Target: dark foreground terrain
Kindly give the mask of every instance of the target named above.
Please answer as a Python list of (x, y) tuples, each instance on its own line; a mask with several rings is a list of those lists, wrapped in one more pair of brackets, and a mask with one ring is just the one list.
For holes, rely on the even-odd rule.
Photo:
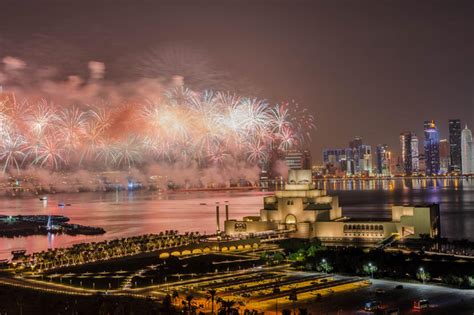
[(173, 314), (173, 310), (163, 308), (160, 303), (152, 300), (117, 296), (77, 296), (60, 294), (48, 293), (4, 286), (0, 285), (0, 314), (72, 314), (77, 315), (112, 314), (116, 315), (135, 314), (139, 315), (158, 314)]

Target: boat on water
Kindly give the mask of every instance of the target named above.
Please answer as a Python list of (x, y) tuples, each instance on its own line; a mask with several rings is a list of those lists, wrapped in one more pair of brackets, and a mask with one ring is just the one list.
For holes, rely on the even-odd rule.
[(48, 197), (47, 196), (43, 196), (38, 199), (41, 201), (47, 201), (48, 199)]
[(65, 203), (61, 202), (59, 204), (58, 202), (58, 207), (64, 207), (65, 205)]

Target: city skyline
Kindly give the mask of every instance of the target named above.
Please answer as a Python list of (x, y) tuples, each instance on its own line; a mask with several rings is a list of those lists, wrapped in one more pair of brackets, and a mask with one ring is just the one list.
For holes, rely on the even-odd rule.
[(390, 147), (386, 144), (377, 144), (373, 155), (371, 144), (365, 144), (363, 139), (357, 136), (350, 140), (346, 148), (325, 148), (322, 152), (323, 165), (315, 165), (318, 170), (323, 170), (329, 174), (342, 176), (358, 175), (369, 176), (414, 175), (425, 174), (429, 176), (433, 175), (454, 174), (472, 174), (474, 169), (474, 151), (472, 143), (472, 135), (466, 124), (461, 133), (461, 119), (449, 119), (449, 135), (445, 138), (440, 135), (437, 122), (433, 120), (425, 120), (423, 125), (424, 129), (424, 136), (421, 143), (421, 149), (419, 139), (415, 132), (407, 131), (401, 132), (399, 136), (399, 146), (395, 148)]
[[(363, 1), (356, 5), (347, 1), (342, 5), (324, 1), (299, 1), (297, 6), (285, 1), (275, 1), (272, 6), (265, 2), (255, 6), (241, 1), (215, 5), (216, 1), (206, 1), (208, 6), (186, 5), (190, 1), (162, 2), (135, 1), (133, 5), (113, 6), (104, 1), (90, 2), (87, 6), (77, 3), (55, 4), (55, 9), (40, 16), (34, 13), (41, 9), (40, 3), (21, 7), (22, 16), (15, 14), (26, 1), (7, 1), (0, 12), (0, 57), (16, 56), (38, 70), (51, 65), (60, 80), (70, 75), (80, 75), (87, 71), (87, 63), (92, 60), (105, 63), (105, 79), (112, 82), (120, 82), (132, 77), (149, 76), (152, 69), (143, 70), (143, 62), (153, 58), (154, 51), (176, 51), (187, 60), (199, 60), (199, 70), (207, 80), (201, 80), (193, 73), (160, 68), (168, 79), (175, 74), (185, 76), (184, 81), (200, 89), (222, 87), (243, 90), (272, 102), (293, 101), (308, 107), (318, 126), (311, 134), (313, 140), (310, 147), (313, 156), (320, 160), (321, 149), (330, 146), (344, 147), (348, 139), (358, 135), (374, 146), (384, 143), (395, 149), (401, 130), (410, 130), (421, 136), (423, 130), (419, 123), (426, 119), (438, 120), (441, 135), (448, 135), (447, 120), (461, 116), (468, 125), (474, 125), (472, 84), (474, 45), (468, 38), (473, 38), (474, 23), (469, 12), (474, 12), (472, 1), (423, 1), (415, 3)], [(132, 28), (127, 27), (128, 22), (141, 32), (139, 37)], [(108, 45), (90, 45), (98, 41), (105, 41)]]

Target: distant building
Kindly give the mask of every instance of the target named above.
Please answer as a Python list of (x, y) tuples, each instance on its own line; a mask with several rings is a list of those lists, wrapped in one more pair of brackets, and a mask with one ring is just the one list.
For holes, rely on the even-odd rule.
[(458, 119), (454, 119), (449, 121), (449, 134), (450, 156), (450, 166), (449, 171), (454, 172), (461, 173), (461, 121)]
[(338, 163), (337, 150), (333, 149), (324, 149), (323, 152), (323, 162), (325, 166), (332, 165), (336, 165), (334, 164)]
[(353, 174), (360, 174), (361, 170), (360, 167), (360, 158), (361, 160), (360, 152), (360, 148), (362, 144), (362, 138), (357, 136), (353, 140), (349, 142), (349, 146), (350, 148), (353, 152), (354, 169)]
[(419, 157), (419, 173), (426, 174), (426, 161), (425, 156), (424, 154), (420, 154)]
[(376, 149), (377, 174), (383, 176), (387, 176), (391, 175), (390, 164), (391, 166), (391, 153), (389, 150), (388, 145), (384, 144), (382, 145), (378, 145)]
[(269, 180), (270, 182), (269, 173), (267, 167), (267, 163), (261, 163), (259, 179), (260, 185), (263, 188), (268, 188), (269, 186)]
[(439, 151), (440, 159), (440, 173), (442, 174), (446, 174), (449, 172), (450, 162), (450, 145), (447, 139), (443, 139), (441, 140), (440, 141)]
[(344, 174), (349, 176), (355, 174), (355, 168), (354, 157), (353, 159), (354, 154), (353, 150), (349, 148), (345, 148), (347, 149), (342, 149), (341, 154), (342, 152), (344, 153), (340, 155), (339, 163), (341, 168), (341, 170)]
[(404, 174), (409, 176), (410, 175), (415, 174), (419, 172), (419, 159), (418, 140), (417, 136), (413, 133), (408, 131), (400, 134), (401, 159), (403, 171)]
[(392, 157), (390, 165), (390, 172), (391, 174), (396, 176), (400, 176), (404, 175), (403, 161), (401, 156), (397, 156), (396, 158), (394, 157)]
[(472, 133), (470, 129), (466, 125), (461, 134), (461, 147), (462, 169), (462, 174), (474, 174), (474, 156), (472, 138)]
[(303, 165), (302, 169), (311, 169), (312, 167), (312, 156), (310, 151), (308, 150), (304, 150), (303, 153)]
[(419, 145), (419, 141), (417, 136), (413, 134), (411, 140), (412, 161), (412, 172), (416, 174), (420, 172), (420, 162)]
[(373, 172), (372, 167), (372, 155), (371, 146), (369, 145), (362, 144), (359, 148), (359, 173), (362, 175), (368, 176), (372, 175)]
[(323, 161), (330, 175), (336, 175), (341, 176), (348, 175), (353, 175), (355, 171), (355, 167), (353, 157), (353, 150), (349, 148), (344, 149), (327, 149), (323, 150)]
[(312, 168), (312, 176), (315, 177), (322, 177), (327, 174), (327, 169), (325, 165), (314, 165)]
[(439, 133), (434, 120), (429, 121), (424, 121), (424, 133), (425, 137), (424, 142), (425, 159), (426, 171), (426, 175), (436, 175), (440, 173), (440, 160), (439, 143), (440, 145)]
[(294, 170), (311, 168), (311, 154), (309, 150), (289, 150), (285, 152), (284, 160), (288, 168)]

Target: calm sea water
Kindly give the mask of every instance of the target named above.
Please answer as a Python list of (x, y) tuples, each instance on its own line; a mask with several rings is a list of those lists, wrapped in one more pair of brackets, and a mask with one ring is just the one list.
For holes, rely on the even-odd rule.
[[(0, 258), (8, 258), (12, 250), (25, 249), (30, 253), (51, 248), (68, 246), (77, 243), (103, 240), (149, 233), (155, 233), (166, 230), (193, 231), (212, 233), (216, 230), (215, 215), (215, 202), (230, 201), (230, 218), (240, 218), (246, 215), (257, 215), (262, 204), (262, 197), (268, 193), (256, 192), (218, 192), (164, 193), (140, 191), (136, 192), (58, 194), (50, 195), (47, 204), (35, 198), (0, 198), (0, 213), (5, 215), (50, 214), (64, 215), (70, 217), (72, 223), (103, 227), (108, 233), (98, 236), (70, 236), (64, 235), (34, 236), (14, 238), (0, 238)], [(355, 217), (386, 217), (390, 215), (390, 206), (394, 204), (441, 203), (442, 235), (449, 238), (463, 238), (474, 239), (474, 180), (408, 180), (398, 179), (375, 181), (328, 181), (317, 183), (330, 193), (339, 195), (341, 205), (345, 215)], [(73, 204), (72, 206), (61, 208), (57, 206), (59, 201)], [(224, 217), (223, 205), (221, 206), (221, 221)]]

